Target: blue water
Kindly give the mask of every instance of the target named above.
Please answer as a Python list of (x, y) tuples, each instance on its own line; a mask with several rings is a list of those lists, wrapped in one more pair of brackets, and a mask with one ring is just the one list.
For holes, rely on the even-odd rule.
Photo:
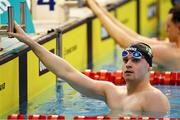
[[(110, 110), (108, 108), (105, 103), (99, 100), (88, 98), (80, 94), (70, 87), (67, 83), (63, 82), (57, 82), (57, 86), (54, 86), (50, 88), (45, 91), (40, 95), (34, 98), (28, 107), (28, 114), (42, 114), (49, 115), (56, 114), (65, 116), (66, 119), (72, 119), (74, 116), (79, 115), (103, 115), (108, 114)], [(180, 86), (155, 86), (168, 96), (171, 105), (171, 109), (170, 112), (164, 117), (179, 118), (180, 118), (180, 94), (179, 96), (180, 90)]]
[(28, 114), (42, 114), (49, 115), (56, 114), (65, 116), (67, 118), (71, 119), (76, 115), (98, 115), (107, 114), (109, 111), (108, 107), (105, 104), (105, 103), (99, 100), (92, 99), (87, 97), (83, 96), (77, 92), (66, 83), (64, 82), (57, 82), (57, 86), (54, 86), (50, 88), (45, 91), (40, 95), (31, 100), (30, 104), (28, 106)]
[(167, 115), (167, 117), (176, 118), (180, 118), (180, 93), (179, 95), (180, 91), (180, 86), (164, 86), (160, 85), (158, 86), (154, 86), (156, 87), (162, 91), (168, 98), (170, 102), (171, 109), (169, 115)]
[[(109, 113), (110, 111), (109, 109), (103, 101), (98, 100), (89, 98), (84, 96), (77, 92), (66, 83), (67, 82), (61, 81), (57, 81), (57, 85), (51, 87), (47, 89), (37, 96), (33, 98), (28, 102), (28, 106), (27, 113), (28, 115), (32, 114), (51, 115), (64, 115), (67, 120), (71, 120), (74, 116), (79, 115), (85, 115), (89, 116), (100, 115), (105, 115)], [(171, 108), (170, 112), (164, 117), (171, 118), (180, 118), (180, 86), (158, 86), (158, 85), (154, 87), (156, 87), (162, 91), (168, 98), (170, 102)], [(92, 71), (98, 71), (102, 69), (104, 69), (110, 71), (114, 71), (120, 68), (120, 66), (122, 62), (117, 56), (114, 56), (118, 58), (113, 61), (102, 63), (103, 65), (98, 64), (93, 66), (96, 68)], [(14, 112), (14, 113), (18, 112), (18, 110)]]
[[(79, 115), (88, 115), (86, 116), (95, 115), (105, 115), (109, 113), (110, 111), (109, 109), (104, 102), (99, 100), (88, 98), (84, 96), (77, 92), (72, 88), (65, 82), (61, 81), (57, 81), (57, 86), (53, 86), (48, 89), (41, 94), (36, 97), (32, 99), (28, 105), (28, 114), (40, 114), (51, 115), (56, 114), (65, 116), (65, 118), (69, 120), (73, 118), (74, 116)], [(180, 118), (180, 94), (179, 96), (180, 90), (180, 86), (154, 86), (156, 87), (162, 91), (168, 98), (170, 102), (171, 108), (170, 112), (164, 117), (179, 118)], [(104, 61), (104, 63), (94, 65), (94, 70), (92, 71), (98, 71), (102, 69), (104, 69), (110, 71), (114, 71), (118, 69), (120, 69), (122, 61), (119, 57), (115, 55), (115, 61)]]

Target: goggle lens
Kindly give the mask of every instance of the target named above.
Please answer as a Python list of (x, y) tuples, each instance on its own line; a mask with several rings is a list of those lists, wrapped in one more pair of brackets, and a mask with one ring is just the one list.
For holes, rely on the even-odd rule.
[(122, 56), (123, 58), (128, 57), (129, 54), (131, 54), (134, 59), (141, 59), (142, 58), (142, 54), (138, 51), (130, 52), (126, 50), (125, 50), (122, 52)]

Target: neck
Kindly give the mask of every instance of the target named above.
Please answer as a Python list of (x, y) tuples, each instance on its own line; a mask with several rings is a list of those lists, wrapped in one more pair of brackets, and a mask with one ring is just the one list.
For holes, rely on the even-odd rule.
[(128, 82), (126, 83), (127, 85), (126, 84), (127, 88), (127, 94), (129, 95), (135, 93), (141, 92), (141, 91), (150, 87), (151, 86), (149, 80), (147, 79), (143, 80), (140, 81), (142, 82)]
[(180, 36), (176, 42), (177, 47), (180, 48)]

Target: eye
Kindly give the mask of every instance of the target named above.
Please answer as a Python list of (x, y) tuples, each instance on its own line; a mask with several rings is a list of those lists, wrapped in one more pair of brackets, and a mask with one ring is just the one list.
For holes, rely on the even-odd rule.
[(122, 57), (127, 57), (129, 53), (128, 51), (124, 50), (122, 53)]
[(135, 57), (139, 57), (141, 55), (137, 52), (135, 52), (134, 55)]
[(132, 62), (136, 63), (140, 61), (140, 59), (132, 58)]
[(133, 56), (136, 57), (141, 57), (141, 53), (139, 52), (133, 52)]
[(132, 52), (134, 53), (132, 54), (134, 59), (141, 59), (142, 58), (142, 54), (138, 51), (134, 51), (136, 52)]
[(128, 62), (128, 58), (126, 57), (127, 58), (123, 58), (123, 62), (126, 63)]

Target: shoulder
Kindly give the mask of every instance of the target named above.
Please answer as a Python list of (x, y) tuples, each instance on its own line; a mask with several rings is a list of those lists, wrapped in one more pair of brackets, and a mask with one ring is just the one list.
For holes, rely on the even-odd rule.
[(180, 56), (179, 51), (180, 53), (180, 48), (174, 43), (167, 42), (163, 41), (160, 41), (156, 44), (152, 44), (151, 46), (153, 54), (153, 61), (158, 64), (160, 64), (171, 67), (175, 67), (175, 69), (178, 65), (179, 67), (179, 62)]
[(161, 100), (166, 100), (167, 98), (165, 94), (163, 93), (158, 89), (153, 87), (151, 91), (147, 92), (146, 97), (150, 99), (150, 100), (152, 99), (156, 100), (154, 99)]
[(114, 83), (109, 82), (105, 82), (104, 85), (104, 90), (105, 88), (106, 92), (115, 93), (123, 92), (123, 94), (126, 90), (126, 86), (119, 86), (112, 84)]
[(126, 86), (117, 86), (111, 83), (106, 83), (105, 88), (104, 86), (105, 91), (104, 89), (106, 97), (107, 99), (111, 99), (116, 98), (118, 97), (118, 98), (125, 95), (127, 92)]
[(145, 93), (146, 98), (148, 98), (148, 100), (151, 100), (149, 101), (154, 100), (158, 100), (163, 101), (168, 99), (164, 93), (163, 93), (158, 89), (152, 86), (151, 90), (150, 90)]
[(156, 112), (168, 112), (170, 108), (169, 102), (168, 99), (165, 94), (164, 94), (159, 90), (156, 88), (152, 87), (152, 89), (150, 91), (146, 92), (144, 97), (146, 98), (144, 99), (145, 101), (143, 105), (145, 110), (147, 111)]

